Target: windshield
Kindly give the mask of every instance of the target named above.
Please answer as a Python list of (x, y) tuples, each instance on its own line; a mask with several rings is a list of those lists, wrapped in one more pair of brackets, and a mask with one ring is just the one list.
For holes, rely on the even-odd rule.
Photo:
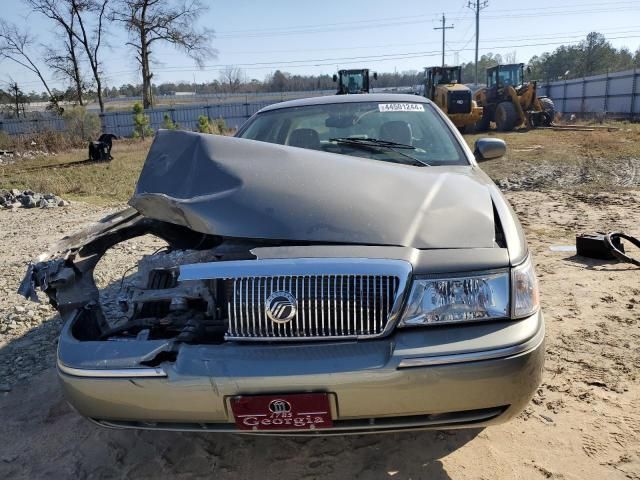
[(358, 72), (356, 73), (345, 73), (341, 75), (340, 79), (342, 86), (342, 91), (353, 94), (361, 93), (364, 89), (364, 78), (362, 72)]
[(439, 84), (460, 83), (460, 79), (458, 77), (458, 69), (442, 69), (436, 72), (434, 76), (434, 83)]
[(490, 73), (488, 84), (490, 87), (495, 85), (497, 79), (499, 87), (508, 86), (518, 86), (522, 84), (522, 68), (519, 66), (504, 67), (502, 66)]
[[(334, 104), (312, 105), (267, 111), (256, 115), (236, 136), (243, 138), (328, 152), (364, 157), (377, 160), (408, 164), (445, 165), (468, 165), (467, 160), (459, 143), (431, 105), (422, 103), (390, 102), (346, 102)], [(403, 149), (394, 144), (412, 147)], [(359, 139), (350, 143), (344, 139)], [(378, 142), (363, 142), (372, 139)]]

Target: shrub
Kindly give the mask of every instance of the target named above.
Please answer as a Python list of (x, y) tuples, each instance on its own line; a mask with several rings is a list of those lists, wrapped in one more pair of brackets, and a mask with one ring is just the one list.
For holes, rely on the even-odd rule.
[(101, 130), (100, 117), (95, 113), (91, 112), (87, 112), (86, 108), (82, 106), (69, 107), (63, 112), (62, 117), (64, 119), (69, 142), (75, 145), (82, 145), (87, 141), (93, 140), (100, 136)]
[(227, 130), (226, 124), (224, 119), (220, 118), (213, 120), (209, 119), (206, 115), (201, 115), (198, 119), (198, 130), (200, 133), (221, 134), (225, 134)]
[(168, 113), (164, 113), (163, 120), (162, 128), (170, 130), (174, 130), (179, 128), (178, 124), (173, 122), (173, 121)]
[(198, 127), (197, 125), (198, 132), (203, 133), (212, 133), (211, 130), (211, 126), (210, 121), (208, 117), (204, 115), (200, 115), (198, 118)]
[(150, 120), (148, 116), (144, 114), (144, 110), (140, 102), (136, 102), (133, 106), (133, 115), (134, 127), (133, 138), (141, 138), (143, 139), (147, 136), (153, 135), (153, 129), (149, 126)]

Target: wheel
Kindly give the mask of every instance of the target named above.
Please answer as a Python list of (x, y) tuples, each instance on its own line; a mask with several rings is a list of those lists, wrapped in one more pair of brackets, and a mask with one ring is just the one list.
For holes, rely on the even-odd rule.
[(551, 126), (555, 118), (555, 106), (553, 100), (547, 97), (542, 97), (544, 98), (539, 98), (539, 100), (544, 112), (544, 126)]
[(497, 107), (495, 117), (496, 126), (499, 131), (511, 131), (515, 128), (517, 121), (518, 116), (516, 112), (515, 108), (511, 102), (501, 102)]
[(475, 123), (475, 132), (485, 132), (489, 130), (490, 126), (491, 118), (490, 108), (486, 105), (483, 109), (483, 115), (481, 119)]

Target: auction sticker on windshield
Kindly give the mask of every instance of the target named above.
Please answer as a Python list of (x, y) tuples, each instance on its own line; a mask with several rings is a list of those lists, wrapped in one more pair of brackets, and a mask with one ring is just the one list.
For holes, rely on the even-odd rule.
[(421, 104), (413, 103), (389, 103), (387, 104), (378, 104), (379, 110), (381, 112), (423, 112), (425, 107)]

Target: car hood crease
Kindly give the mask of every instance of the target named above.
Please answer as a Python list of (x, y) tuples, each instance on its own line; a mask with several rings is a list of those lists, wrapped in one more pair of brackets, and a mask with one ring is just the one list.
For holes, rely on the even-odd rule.
[(493, 207), (486, 179), (470, 166), (437, 167), (425, 168), (310, 150), (243, 139), (179, 131), (161, 131), (157, 133), (143, 168), (130, 205), (147, 217), (187, 227), (201, 233), (233, 237), (310, 242), (403, 246), (421, 249), (442, 248), (489, 248), (495, 246)]

